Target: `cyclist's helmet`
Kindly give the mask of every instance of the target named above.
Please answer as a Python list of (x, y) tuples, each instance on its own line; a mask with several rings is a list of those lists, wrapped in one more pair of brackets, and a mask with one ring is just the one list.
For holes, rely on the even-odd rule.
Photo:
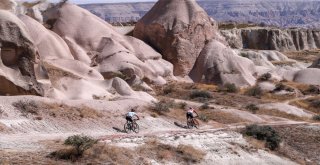
[(131, 112), (135, 112), (136, 110), (132, 108), (131, 111)]

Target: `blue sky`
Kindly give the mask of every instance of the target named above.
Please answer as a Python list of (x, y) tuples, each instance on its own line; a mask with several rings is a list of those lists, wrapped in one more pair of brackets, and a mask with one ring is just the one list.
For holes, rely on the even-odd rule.
[[(97, 3), (114, 3), (129, 2), (142, 2), (153, 1), (157, 1), (155, 0), (70, 0), (71, 2), (79, 4)], [(61, 0), (48, 0), (51, 2), (58, 2)], [(25, 0), (28, 1), (35, 1), (33, 0)]]

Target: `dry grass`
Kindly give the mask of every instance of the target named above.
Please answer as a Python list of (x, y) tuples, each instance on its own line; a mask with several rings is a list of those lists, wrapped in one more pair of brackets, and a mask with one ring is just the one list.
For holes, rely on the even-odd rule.
[[(312, 98), (298, 100), (290, 102), (290, 104), (307, 110), (311, 111), (315, 113), (320, 114), (320, 106), (319, 106), (320, 104), (320, 96), (316, 96), (314, 97), (310, 97)], [(316, 105), (315, 102), (318, 102), (319, 104), (319, 105)]]
[(270, 109), (258, 109), (260, 110), (256, 111), (256, 114), (266, 115), (278, 117), (284, 118), (297, 121), (306, 121), (310, 119), (302, 117), (301, 117), (291, 114), (287, 114), (289, 113), (282, 112), (278, 110)]
[(186, 145), (180, 145), (176, 147), (158, 142), (157, 140), (149, 140), (146, 144), (138, 148), (137, 151), (140, 155), (144, 155), (144, 157), (146, 157), (157, 160), (161, 161), (165, 161), (178, 162), (181, 164), (191, 164), (198, 163), (204, 158), (205, 154), (203, 151), (194, 148), (194, 147)]
[(265, 100), (274, 101), (276, 102), (290, 100), (296, 98), (296, 95), (292, 93), (288, 94), (280, 94), (282, 95), (271, 93), (263, 93), (261, 97), (261, 99)]
[(94, 109), (84, 105), (78, 106), (77, 107), (71, 106), (64, 104), (53, 103), (37, 102), (37, 103), (33, 101), (19, 101), (12, 104), (20, 111), (23, 116), (32, 118), (35, 120), (40, 120), (51, 117), (64, 119), (66, 118), (72, 120), (80, 120), (84, 118), (100, 118), (103, 116), (101, 113)]
[(272, 64), (278, 66), (292, 66), (297, 62), (293, 61), (271, 61)]
[(222, 111), (207, 109), (209, 110), (202, 110), (200, 113), (202, 116), (206, 118), (206, 120), (210, 121), (211, 120), (221, 123), (226, 124), (239, 123), (243, 122), (247, 122), (247, 121), (242, 119), (237, 116), (232, 114), (233, 113), (222, 112)]
[(293, 59), (299, 61), (307, 62), (311, 63), (309, 62), (314, 62), (316, 60), (320, 57), (320, 50), (305, 50), (301, 51), (289, 52), (284, 52), (285, 55), (291, 59)]

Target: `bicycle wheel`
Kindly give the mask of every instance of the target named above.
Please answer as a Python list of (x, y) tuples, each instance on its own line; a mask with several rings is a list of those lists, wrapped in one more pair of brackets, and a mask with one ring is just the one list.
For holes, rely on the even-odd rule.
[(128, 133), (131, 131), (131, 124), (128, 122), (124, 124), (124, 130), (127, 134)]
[(187, 119), (187, 128), (190, 129), (191, 129), (193, 124), (192, 123), (191, 119)]
[(198, 129), (199, 127), (199, 123), (197, 122), (195, 122), (194, 118), (192, 121), (193, 128), (194, 127)]
[(139, 125), (137, 123), (133, 123), (132, 128), (132, 129), (135, 133), (139, 133)]

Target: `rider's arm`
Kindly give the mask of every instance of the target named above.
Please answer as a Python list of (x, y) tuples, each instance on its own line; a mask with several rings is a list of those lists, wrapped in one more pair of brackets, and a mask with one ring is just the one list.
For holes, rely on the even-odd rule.
[(134, 115), (138, 118), (136, 119), (139, 120), (140, 119), (138, 115)]
[(198, 116), (199, 116), (196, 110), (194, 110), (194, 113)]

